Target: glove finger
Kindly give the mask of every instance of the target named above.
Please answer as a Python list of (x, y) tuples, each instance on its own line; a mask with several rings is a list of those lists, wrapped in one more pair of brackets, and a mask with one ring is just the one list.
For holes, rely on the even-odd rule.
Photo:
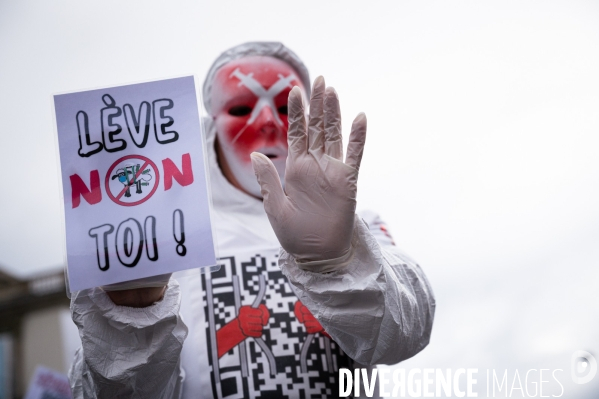
[(341, 116), (338, 96), (334, 88), (328, 86), (325, 91), (324, 106), (324, 121), (325, 143), (325, 154), (326, 154), (338, 160), (343, 161), (342, 133)]
[(307, 153), (308, 143), (308, 138), (306, 132), (306, 123), (304, 105), (303, 103), (301, 89), (296, 86), (291, 91), (288, 98), (288, 123), (289, 121), (288, 134), (289, 158), (292, 158), (300, 154)]
[(281, 183), (279, 174), (270, 159), (263, 154), (254, 151), (251, 155), (252, 164), (259, 183), (261, 187), (261, 191), (263, 198), (264, 207), (267, 214), (277, 217), (281, 214), (282, 209), (286, 199)]
[(366, 138), (367, 122), (366, 116), (364, 113), (360, 113), (354, 120), (352, 126), (348, 145), (347, 149), (346, 164), (353, 167), (357, 170), (359, 170), (364, 148)]
[(324, 151), (324, 102), (325, 82), (323, 77), (319, 75), (314, 82), (310, 102), (310, 106), (308, 130), (309, 150), (317, 159), (320, 159)]

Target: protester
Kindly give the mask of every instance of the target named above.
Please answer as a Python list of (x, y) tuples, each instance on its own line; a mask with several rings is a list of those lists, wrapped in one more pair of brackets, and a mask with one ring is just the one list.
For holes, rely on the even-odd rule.
[[(366, 136), (366, 117), (361, 113), (353, 122), (345, 161), (343, 155), (339, 104), (336, 92), (318, 77), (311, 91), (308, 72), (298, 57), (281, 43), (245, 43), (226, 51), (213, 63), (203, 87), (203, 102), (210, 118), (204, 122), (208, 138), (210, 181), (221, 270), (168, 281), (169, 276), (104, 289), (96, 288), (87, 295), (73, 295), (71, 308), (83, 342), (70, 372), (74, 398), (213, 398), (228, 397), (255, 398), (329, 398), (338, 395), (338, 368), (373, 367), (377, 364), (394, 364), (415, 355), (429, 343), (435, 307), (432, 291), (419, 266), (397, 248), (381, 219), (371, 211), (355, 215), (358, 174)], [(302, 98), (311, 98), (308, 119)]]

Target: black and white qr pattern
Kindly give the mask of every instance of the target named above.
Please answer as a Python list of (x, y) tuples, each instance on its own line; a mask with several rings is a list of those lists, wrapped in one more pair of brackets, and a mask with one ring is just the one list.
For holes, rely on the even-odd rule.
[[(270, 255), (249, 255), (242, 260), (239, 256), (220, 258), (220, 271), (202, 275), (203, 301), (207, 325), (206, 333), (214, 398), (331, 398), (338, 396), (338, 369), (351, 367), (351, 359), (345, 355), (335, 342), (322, 334), (307, 334), (304, 326), (295, 316), (294, 309), (297, 299), (277, 264), (278, 253)], [(269, 309), (270, 316), (261, 338), (248, 337), (219, 358), (218, 353), (217, 331), (237, 317), (239, 308), (245, 306), (257, 307), (262, 303)]]

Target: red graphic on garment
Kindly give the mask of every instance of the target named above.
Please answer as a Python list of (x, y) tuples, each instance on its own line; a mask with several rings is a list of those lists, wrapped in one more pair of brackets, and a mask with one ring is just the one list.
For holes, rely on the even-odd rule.
[(392, 245), (396, 245), (393, 239), (393, 238), (387, 228), (386, 225), (382, 224), (380, 226), (381, 231), (391, 240)]
[(298, 300), (295, 304), (294, 311), (296, 317), (305, 327), (308, 334), (322, 333), (324, 335), (330, 338), (330, 335), (327, 333), (319, 322), (305, 305)]
[[(210, 397), (268, 398), (323, 397), (328, 398), (333, 396), (330, 387), (336, 385), (339, 368), (351, 368), (353, 362), (330, 337), (326, 337), (323, 328), (307, 308), (301, 304), (278, 265), (278, 249), (272, 248), (265, 254), (220, 258), (220, 271), (201, 274), (205, 320), (206, 344), (212, 393), (206, 392)], [(293, 387), (289, 387), (288, 381), (293, 381)]]
[(239, 311), (239, 315), (216, 332), (216, 336), (218, 351), (218, 357), (220, 358), (226, 353), (249, 337), (258, 338), (262, 336), (263, 327), (267, 325), (270, 315), (269, 311), (264, 304), (260, 304), (256, 309), (250, 306), (242, 306)]
[[(220, 358), (229, 351), (249, 337), (257, 338), (261, 337), (263, 333), (263, 329), (268, 323), (270, 312), (264, 304), (260, 304), (258, 308), (254, 308), (250, 306), (242, 306), (239, 311), (239, 315), (216, 332), (216, 336), (218, 351), (218, 357)], [(306, 306), (298, 300), (295, 304), (294, 309), (295, 315), (299, 322), (303, 324), (308, 334), (312, 334), (321, 333), (330, 339), (330, 336)]]

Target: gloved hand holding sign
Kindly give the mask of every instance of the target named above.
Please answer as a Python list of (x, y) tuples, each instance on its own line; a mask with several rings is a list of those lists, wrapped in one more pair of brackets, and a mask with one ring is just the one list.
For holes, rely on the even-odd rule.
[(155, 276), (104, 286), (102, 288), (116, 305), (138, 308), (149, 306), (156, 302), (161, 300), (164, 295), (166, 288), (171, 276), (171, 273)]
[(288, 115), (289, 121), (288, 136), (289, 150), (286, 166), (284, 191), (276, 168), (266, 156), (255, 152), (251, 154), (253, 166), (261, 187), (265, 210), (275, 233), (282, 247), (296, 258), (300, 268), (320, 272), (335, 270), (348, 262), (352, 254), (351, 242), (353, 234), (356, 202), (358, 173), (365, 143), (366, 129), (366, 116), (362, 113), (355, 118), (352, 126), (345, 163), (343, 157), (340, 108), (337, 95), (333, 87), (326, 88), (323, 77), (318, 77), (314, 82), (310, 105), (309, 119), (307, 129), (301, 90), (295, 86), (289, 96)]

